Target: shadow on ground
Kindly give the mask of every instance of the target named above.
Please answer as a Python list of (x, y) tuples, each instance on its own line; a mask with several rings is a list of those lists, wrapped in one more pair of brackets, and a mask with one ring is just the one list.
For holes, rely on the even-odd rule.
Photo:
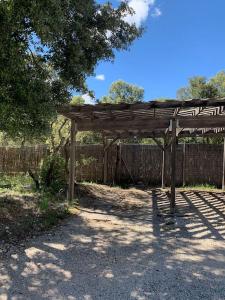
[(22, 252), (12, 253), (11, 257), (1, 262), (0, 293), (6, 299), (105, 299), (200, 299), (225, 299), (225, 198), (223, 194), (219, 194), (203, 192), (182, 192), (177, 194), (177, 211), (173, 219), (167, 215), (169, 204), (167, 194), (156, 189), (143, 191), (135, 189), (123, 191), (119, 189), (106, 189), (98, 186), (94, 195), (95, 185), (88, 195), (80, 194), (81, 209), (79, 215), (71, 217), (63, 226), (30, 242)]

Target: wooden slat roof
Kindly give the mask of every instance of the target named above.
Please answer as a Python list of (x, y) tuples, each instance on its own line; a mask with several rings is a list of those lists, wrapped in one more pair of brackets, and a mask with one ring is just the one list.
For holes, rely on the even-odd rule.
[(119, 136), (124, 137), (139, 136), (148, 137), (163, 136), (170, 133), (170, 122), (173, 118), (177, 119), (180, 135), (184, 136), (225, 133), (225, 98), (216, 98), (214, 99), (193, 99), (182, 101), (173, 100), (142, 102), (131, 104), (122, 103), (120, 104), (107, 104), (85, 105), (66, 105), (58, 108), (58, 112), (66, 117), (74, 120), (77, 124), (78, 130), (83, 131), (91, 130), (101, 132), (106, 135), (111, 136)]

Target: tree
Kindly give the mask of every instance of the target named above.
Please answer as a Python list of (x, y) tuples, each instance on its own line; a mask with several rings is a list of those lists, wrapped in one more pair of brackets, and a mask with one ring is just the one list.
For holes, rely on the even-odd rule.
[(134, 40), (141, 35), (142, 30), (133, 25), (128, 24), (125, 20), (125, 16), (134, 13), (124, 1), (119, 4), (118, 8), (114, 8), (110, 3), (100, 4), (93, 0), (52, 0), (48, 1), (24, 0), (5, 0), (0, 2), (0, 126), (0, 131), (5, 132), (11, 136), (39, 136), (46, 133), (49, 129), (49, 123), (56, 115), (56, 105), (68, 102), (70, 91), (75, 90), (87, 93), (86, 78), (94, 73), (95, 67), (100, 60), (111, 60), (115, 58), (114, 50), (126, 50)]
[(189, 82), (190, 87), (189, 88), (192, 98), (209, 98), (216, 97), (218, 94), (217, 90), (209, 81), (208, 83), (205, 77), (197, 76), (190, 79)]
[(177, 95), (177, 99), (182, 100), (186, 100), (192, 98), (188, 87), (183, 87), (179, 89), (178, 88)]
[(85, 101), (83, 97), (81, 96), (73, 96), (70, 102), (70, 104), (75, 105), (81, 105), (85, 104)]
[[(103, 96), (100, 100), (101, 103), (111, 103), (115, 104), (122, 103), (126, 103), (130, 104), (144, 101), (144, 89), (136, 85), (127, 83), (127, 82), (120, 80), (119, 80), (113, 83), (112, 84), (109, 90), (109, 94), (107, 96)], [(122, 140), (123, 143), (140, 143), (140, 139), (136, 139), (134, 136), (134, 138), (126, 139), (127, 140)]]
[[(208, 80), (204, 77), (200, 76), (196, 76), (189, 79), (189, 82), (187, 87), (180, 88), (177, 92), (177, 98), (181, 100), (184, 100), (194, 98), (199, 98), (199, 99), (219, 97), (225, 97), (225, 72), (221, 71), (209, 80)], [(210, 138), (208, 136), (206, 139), (207, 143), (219, 144), (223, 142), (223, 138), (215, 136)], [(193, 137), (189, 138), (180, 139), (187, 142), (198, 143), (201, 138)], [(205, 141), (203, 137), (203, 142)]]
[(196, 99), (200, 99), (217, 97), (218, 95), (218, 90), (215, 85), (211, 82), (207, 82), (206, 78), (201, 76), (196, 76), (189, 79), (189, 83), (187, 87), (180, 88), (177, 92), (177, 98), (181, 100), (192, 99), (190, 98)]
[(129, 103), (142, 102), (144, 99), (144, 89), (135, 85), (120, 80), (113, 83), (110, 88), (109, 93), (108, 95), (103, 97), (100, 101), (100, 102), (105, 103), (116, 103), (114, 104), (123, 103)]
[(218, 96), (223, 97), (225, 97), (225, 72), (223, 71), (220, 72), (215, 75), (215, 76), (210, 79), (210, 83), (217, 89)]

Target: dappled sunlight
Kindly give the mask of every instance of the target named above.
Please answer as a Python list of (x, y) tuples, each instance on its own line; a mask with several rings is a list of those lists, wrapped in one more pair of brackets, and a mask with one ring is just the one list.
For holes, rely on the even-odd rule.
[(171, 218), (169, 215), (169, 195), (166, 193), (159, 190), (152, 191), (153, 203), (153, 209), (156, 215), (156, 221), (154, 224), (154, 228), (155, 234), (160, 234), (168, 237), (170, 236), (183, 237), (183, 236), (201, 239), (210, 239), (208, 238), (224, 240), (225, 238), (225, 197), (222, 193), (218, 195), (214, 193), (195, 191), (189, 191), (177, 192), (176, 203), (176, 212), (173, 220), (171, 222)]
[[(224, 196), (219, 194), (186, 191), (177, 194), (177, 208), (174, 218), (168, 215), (169, 203), (168, 194), (156, 189), (140, 192), (144, 206), (121, 212), (117, 207), (101, 207), (98, 199), (97, 208), (93, 199), (85, 209), (80, 205), (79, 214), (72, 217), (57, 230), (30, 241), (24, 253), (14, 253), (1, 267), (1, 283), (4, 288), (4, 293), (16, 296), (12, 299), (38, 299), (42, 297), (58, 299), (118, 299), (196, 299), (195, 294), (204, 299), (212, 299), (211, 295), (216, 294), (218, 299), (223, 299), (225, 294), (225, 261), (224, 224), (222, 218), (225, 210), (220, 206)], [(111, 194), (111, 200), (107, 195), (107, 204), (116, 199)], [(98, 194), (102, 193), (99, 185)]]
[(44, 251), (38, 248), (34, 247), (31, 247), (25, 250), (25, 252), (27, 257), (31, 259), (36, 258), (36, 259), (41, 258), (47, 257), (51, 259), (56, 260), (57, 258), (53, 253)]
[(55, 249), (63, 251), (67, 249), (66, 248), (64, 244), (60, 243), (44, 243), (44, 245), (51, 247)]

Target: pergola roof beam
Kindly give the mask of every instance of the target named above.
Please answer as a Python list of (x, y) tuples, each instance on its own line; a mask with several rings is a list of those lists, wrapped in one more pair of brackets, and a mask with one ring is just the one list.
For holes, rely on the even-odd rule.
[(97, 120), (94, 122), (79, 122), (78, 125), (78, 130), (81, 131), (89, 131), (93, 130), (98, 131), (110, 130), (111, 129), (118, 130), (135, 129), (139, 130), (140, 129), (147, 130), (151, 128), (154, 129), (160, 128), (158, 129), (164, 129), (168, 127), (171, 120), (167, 119), (151, 119), (149, 120), (141, 120), (125, 121), (125, 122), (121, 120), (121, 121), (117, 120), (116, 122), (108, 121), (101, 121)]
[(75, 106), (69, 105), (65, 105), (63, 108), (59, 107), (58, 110), (61, 113), (79, 112), (80, 111), (85, 112), (100, 111), (119, 110), (117, 111), (124, 110), (137, 110), (144, 109), (146, 110), (154, 108), (179, 108), (202, 107), (210, 107), (225, 106), (225, 98), (212, 98), (208, 99), (192, 99), (183, 101), (177, 100), (154, 101), (146, 102), (140, 102), (133, 104), (122, 103), (120, 104), (110, 104), (104, 103), (106, 104), (88, 105), (79, 105)]

